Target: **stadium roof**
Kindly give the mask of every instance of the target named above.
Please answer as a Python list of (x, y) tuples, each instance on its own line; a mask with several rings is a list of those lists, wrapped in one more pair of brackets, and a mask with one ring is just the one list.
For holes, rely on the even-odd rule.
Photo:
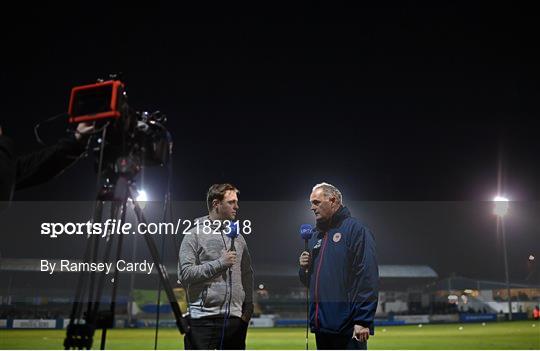
[(380, 277), (389, 278), (438, 278), (438, 275), (431, 267), (423, 265), (379, 265), (379, 273)]
[[(379, 265), (379, 274), (380, 278), (438, 278), (438, 275), (431, 267), (423, 265)], [(298, 268), (293, 266), (286, 265), (275, 266), (277, 265), (258, 265), (254, 267), (255, 269), (255, 274), (259, 276), (291, 276), (298, 277)]]
[[(459, 290), (472, 289), (481, 290), (502, 289), (506, 288), (505, 282), (492, 281), (484, 280), (473, 279), (464, 277), (458, 277), (456, 276), (443, 279), (432, 284), (430, 287), (433, 290)], [(539, 285), (529, 284), (510, 283), (510, 288), (539, 288)]]

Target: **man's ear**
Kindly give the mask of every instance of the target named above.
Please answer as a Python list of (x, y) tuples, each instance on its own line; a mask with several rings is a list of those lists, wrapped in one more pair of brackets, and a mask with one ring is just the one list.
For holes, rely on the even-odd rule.
[(219, 200), (215, 199), (212, 202), (212, 209), (215, 209), (217, 212), (217, 205), (219, 204)]

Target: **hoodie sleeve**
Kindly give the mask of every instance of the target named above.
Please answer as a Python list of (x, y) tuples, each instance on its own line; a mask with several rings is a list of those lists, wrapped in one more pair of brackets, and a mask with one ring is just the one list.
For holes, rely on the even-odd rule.
[(378, 266), (376, 256), (376, 248), (374, 238), (372, 232), (367, 228), (358, 224), (353, 227), (352, 239), (351, 242), (352, 266), (350, 279), (352, 310), (353, 319), (356, 324), (369, 328), (372, 335), (374, 332), (374, 319), (378, 301), (378, 289), (379, 279)]
[(197, 253), (198, 246), (196, 234), (187, 234), (182, 241), (179, 253), (179, 258), (178, 277), (182, 285), (186, 286), (190, 284), (206, 281), (218, 274), (227, 269), (222, 258), (200, 264)]

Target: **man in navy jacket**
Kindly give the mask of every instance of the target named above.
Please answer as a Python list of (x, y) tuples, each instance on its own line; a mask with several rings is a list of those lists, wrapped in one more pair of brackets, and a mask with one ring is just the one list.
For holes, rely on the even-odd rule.
[(341, 193), (336, 187), (322, 182), (314, 187), (310, 197), (311, 209), (315, 214), (317, 225), (309, 245), (311, 253), (304, 251), (299, 258), (300, 268), (299, 274), (302, 283), (310, 288), (310, 330), (316, 334), (317, 349), (366, 349), (369, 336), (374, 334), (374, 318), (378, 301), (378, 267), (376, 257), (374, 237), (370, 230), (359, 221), (351, 216), (349, 210), (343, 206)]

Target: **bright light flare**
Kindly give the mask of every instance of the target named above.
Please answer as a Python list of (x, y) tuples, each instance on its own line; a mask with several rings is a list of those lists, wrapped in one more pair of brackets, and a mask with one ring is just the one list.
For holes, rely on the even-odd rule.
[(148, 201), (148, 197), (146, 191), (142, 189), (140, 190), (138, 190), (138, 194), (136, 200), (138, 202), (144, 202)]
[(494, 214), (500, 217), (503, 217), (508, 212), (509, 206), (509, 199), (505, 197), (498, 195), (493, 199), (494, 203), (495, 201)]

